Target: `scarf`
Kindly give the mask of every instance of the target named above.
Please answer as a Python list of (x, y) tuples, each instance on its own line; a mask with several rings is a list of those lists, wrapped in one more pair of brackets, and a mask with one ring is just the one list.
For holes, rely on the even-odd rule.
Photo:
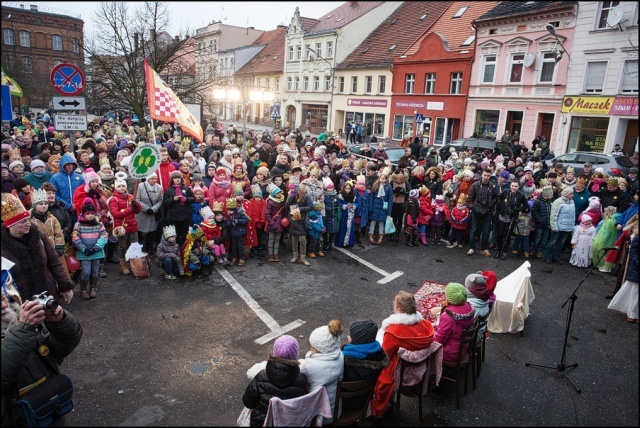
[(113, 171), (112, 171), (109, 173), (105, 173), (101, 171), (99, 171), (98, 174), (101, 178), (103, 180), (109, 180), (113, 178), (114, 178), (115, 175)]
[(353, 191), (353, 189), (351, 192), (347, 193), (343, 190), (340, 192), (340, 196), (344, 199), (343, 200), (348, 203), (353, 203), (355, 199), (355, 195)]
[(487, 289), (486, 284), (475, 284), (475, 283), (469, 287), (468, 290), (470, 292), (476, 297), (482, 300), (488, 300), (491, 296), (491, 291)]
[(386, 197), (385, 196), (385, 192), (384, 188), (385, 186), (381, 183), (379, 186), (377, 194), (377, 197), (382, 198)]
[(345, 357), (348, 357), (360, 360), (364, 359), (368, 356), (375, 353), (379, 352), (382, 348), (379, 342), (375, 341), (367, 344), (359, 344), (357, 345), (349, 343), (345, 344), (342, 351)]
[(275, 203), (280, 204), (283, 202), (284, 202), (284, 194), (281, 192), (274, 197), (273, 195), (269, 195), (268, 199), (270, 199), (275, 202)]
[(324, 194), (327, 196), (335, 196), (337, 193), (335, 189), (334, 189), (330, 191), (325, 189)]
[(216, 175), (212, 180), (213, 183), (217, 186), (222, 188), (226, 188), (229, 187), (230, 183), (230, 181), (229, 179), (221, 180), (218, 179), (218, 175)]
[(246, 176), (246, 175), (244, 171), (236, 172), (234, 171), (232, 174), (232, 176), (238, 180), (241, 180), (245, 178)]
[(594, 183), (592, 187), (592, 192), (595, 193), (599, 192), (600, 188), (600, 185), (605, 182), (605, 179), (603, 178), (596, 178), (595, 180), (594, 178)]

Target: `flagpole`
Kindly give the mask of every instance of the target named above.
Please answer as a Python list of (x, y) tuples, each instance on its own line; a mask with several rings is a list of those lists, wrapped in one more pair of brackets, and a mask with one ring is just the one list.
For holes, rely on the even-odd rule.
[[(156, 144), (156, 140), (155, 127), (153, 121), (154, 120), (150, 117), (151, 126), (152, 130), (153, 140), (153, 144)], [(162, 175), (160, 169), (158, 169), (158, 175), (161, 187), (163, 187)]]

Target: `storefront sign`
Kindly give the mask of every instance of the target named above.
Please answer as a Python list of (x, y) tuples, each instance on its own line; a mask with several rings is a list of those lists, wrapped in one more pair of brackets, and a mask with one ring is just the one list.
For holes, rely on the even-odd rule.
[(565, 113), (579, 113), (602, 114), (609, 114), (612, 104), (613, 106), (614, 97), (566, 96), (563, 101), (562, 112)]
[(406, 108), (419, 108), (423, 109), (427, 107), (425, 103), (420, 101), (406, 100), (396, 100), (394, 105), (395, 107)]
[(387, 107), (388, 100), (384, 99), (359, 99), (347, 98), (347, 105), (350, 106), (376, 107)]
[(442, 111), (444, 108), (444, 102), (428, 102), (427, 105), (427, 109), (430, 110), (438, 110)]
[(609, 114), (614, 115), (630, 115), (637, 116), (639, 113), (638, 98), (630, 97), (615, 97), (613, 104), (610, 109)]
[(581, 151), (598, 152), (603, 153), (604, 151), (606, 140), (606, 135), (584, 135), (578, 150)]

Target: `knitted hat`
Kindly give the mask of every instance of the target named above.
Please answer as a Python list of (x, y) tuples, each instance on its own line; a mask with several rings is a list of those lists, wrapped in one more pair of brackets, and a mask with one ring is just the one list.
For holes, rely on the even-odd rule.
[(480, 273), (472, 273), (474, 274), (469, 274), (465, 279), (465, 288), (469, 289), (469, 288), (475, 284), (486, 284), (486, 278)]
[(203, 181), (202, 176), (202, 174), (198, 173), (193, 173), (192, 178), (192, 182), (199, 181)]
[(216, 176), (218, 175), (227, 174), (227, 172), (226, 168), (222, 167), (218, 167), (216, 170)]
[(91, 168), (87, 168), (84, 173), (84, 175), (85, 183), (89, 183), (92, 181), (97, 180), (101, 183), (102, 182), (100, 176)]
[(29, 218), (30, 214), (24, 207), (21, 201), (17, 197), (10, 193), (2, 192), (1, 197), (1, 218), (6, 227), (10, 227), (16, 223), (26, 218)]
[(82, 209), (81, 211), (82, 215), (89, 214), (96, 214), (96, 208), (94, 204), (92, 199), (88, 198), (85, 198), (83, 202)]
[(445, 296), (448, 303), (452, 305), (460, 305), (464, 304), (467, 300), (467, 289), (461, 284), (452, 282), (447, 285), (445, 289)]
[(170, 173), (170, 181), (175, 177), (183, 178), (182, 173), (179, 171), (175, 170)]
[(117, 187), (122, 185), (126, 186), (127, 185), (126, 178), (126, 173), (120, 171), (115, 174), (116, 179), (114, 182), (114, 188), (118, 188)]
[(32, 160), (30, 164), (30, 168), (33, 172), (34, 168), (41, 167), (45, 168), (45, 165), (43, 161), (38, 159), (34, 159), (36, 160)]
[(350, 329), (349, 335), (351, 336), (351, 343), (356, 345), (361, 344), (366, 344), (374, 342), (376, 339), (376, 335), (378, 330), (378, 326), (371, 320), (364, 321), (356, 321), (351, 324)]
[(497, 275), (492, 271), (483, 271), (482, 274), (485, 277), (487, 289), (488, 289), (493, 292), (494, 291), (497, 284)]
[(438, 203), (444, 203), (444, 195), (436, 195), (435, 198), (435, 202)]
[(568, 197), (573, 194), (573, 188), (569, 186), (567, 186), (561, 191), (561, 195), (564, 197)]
[(251, 187), (252, 197), (261, 197), (263, 196), (262, 193), (260, 186), (256, 184), (252, 184)]
[(18, 178), (13, 181), (14, 186), (14, 189), (18, 191), (21, 191), (25, 186), (29, 186), (30, 185), (28, 181), (26, 179), (22, 178)]
[(204, 193), (202, 187), (198, 185), (195, 185), (192, 189), (192, 190), (195, 195), (195, 192), (200, 192)]
[(26, 148), (22, 148), (21, 150), (20, 148), (20, 155), (23, 156), (30, 156), (31, 154), (30, 149)]
[(315, 329), (311, 334), (309, 339), (310, 344), (317, 350), (322, 353), (329, 353), (339, 349), (340, 345), (340, 335), (336, 336), (331, 333), (328, 326), (322, 326)]
[(418, 189), (413, 189), (409, 191), (409, 196), (411, 199), (415, 199), (419, 197), (419, 193)]
[(508, 171), (504, 170), (500, 172), (499, 176), (507, 180), (510, 178), (510, 173)]
[(281, 188), (276, 186), (272, 191), (270, 195), (273, 197), (276, 197), (280, 192), (281, 194), (282, 190)]
[(16, 166), (21, 165), (24, 167), (24, 163), (21, 161), (16, 161), (18, 160), (11, 162), (9, 165), (9, 171), (13, 171), (13, 170)]
[(266, 178), (269, 176), (269, 170), (267, 167), (263, 166), (262, 166), (257, 169), (256, 174), (260, 174)]
[(31, 194), (31, 202), (33, 207), (35, 207), (38, 203), (43, 202), (47, 202), (48, 204), (46, 193), (47, 192), (43, 189), (37, 189), (39, 190), (34, 190)]
[(589, 210), (598, 209), (599, 209), (601, 204), (600, 203), (599, 197), (595, 196), (593, 196), (588, 199), (589, 203), (588, 208)]
[(582, 214), (580, 225), (581, 224), (585, 224), (592, 221), (592, 218), (587, 214), (586, 213)]
[(290, 360), (297, 360), (299, 356), (299, 346), (297, 341), (295, 337), (288, 335), (283, 335), (278, 338), (274, 341), (273, 350), (273, 356), (278, 358)]

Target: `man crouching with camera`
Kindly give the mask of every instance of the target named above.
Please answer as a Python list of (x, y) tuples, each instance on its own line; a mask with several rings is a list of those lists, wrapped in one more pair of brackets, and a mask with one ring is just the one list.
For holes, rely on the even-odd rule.
[[(82, 328), (73, 316), (61, 307), (56, 300), (44, 293), (33, 296), (32, 300), (23, 302), (13, 280), (11, 273), (12, 262), (2, 256), (2, 271), (1, 332), (2, 348), (1, 379), (2, 407), (1, 414), (2, 426), (12, 426), (31, 425), (41, 422), (37, 417), (45, 418), (59, 426), (64, 423), (63, 415), (72, 409), (72, 385), (68, 377), (60, 374), (59, 365), (78, 345), (82, 337)], [(44, 403), (51, 403), (51, 412), (44, 411), (39, 416), (22, 409), (27, 401), (34, 407)], [(61, 398), (51, 400), (57, 396)]]

